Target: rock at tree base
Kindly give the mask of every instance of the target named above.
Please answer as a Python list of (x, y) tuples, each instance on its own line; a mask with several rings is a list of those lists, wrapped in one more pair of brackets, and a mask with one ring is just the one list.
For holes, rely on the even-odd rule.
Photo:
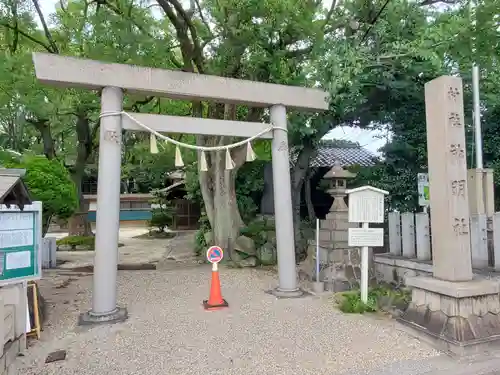
[(259, 259), (262, 265), (272, 265), (276, 264), (276, 248), (272, 243), (268, 242), (267, 241), (259, 250)]
[(250, 256), (250, 257), (243, 259), (238, 262), (239, 266), (244, 267), (256, 267), (257, 265), (257, 258)]
[(254, 240), (246, 236), (241, 236), (236, 239), (236, 240), (234, 248), (235, 251), (250, 256), (256, 256), (257, 254)]

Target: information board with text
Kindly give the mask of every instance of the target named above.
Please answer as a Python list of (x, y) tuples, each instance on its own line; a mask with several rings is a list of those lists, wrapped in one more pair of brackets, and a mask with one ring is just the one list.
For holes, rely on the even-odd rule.
[(5, 205), (0, 205), (0, 286), (23, 281), (35, 280), (41, 278), (41, 252), (42, 240), (41, 217), (41, 202), (33, 202), (33, 204), (25, 206), (22, 212), (17, 206), (12, 205), (8, 209)]

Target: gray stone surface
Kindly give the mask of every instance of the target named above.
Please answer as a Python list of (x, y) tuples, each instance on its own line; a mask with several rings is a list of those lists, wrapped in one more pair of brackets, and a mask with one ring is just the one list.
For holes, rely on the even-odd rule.
[[(433, 273), (438, 279), (453, 281), (468, 281), (473, 279), (471, 260), (470, 221), (467, 185), (467, 169), (465, 143), (465, 136), (462, 79), (458, 77), (446, 76), (441, 76), (425, 84), (425, 96), (427, 135), (427, 145), (430, 199), (432, 238)], [(456, 183), (463, 184), (463, 189), (455, 189)], [(452, 120), (457, 117), (457, 121)]]
[(256, 256), (257, 253), (254, 240), (246, 236), (241, 235), (237, 238), (235, 242), (234, 249), (235, 251), (243, 253), (247, 255), (254, 256)]
[[(171, 239), (153, 239), (135, 238), (138, 236), (146, 234), (149, 230), (143, 227), (141, 228), (120, 228), (119, 240), (124, 246), (118, 248), (118, 265), (124, 265), (157, 264), (161, 267), (165, 262), (170, 263), (167, 259), (170, 255), (173, 261), (186, 261), (192, 259), (194, 255), (193, 245), (194, 243), (194, 232), (179, 232), (179, 235)], [(57, 260), (64, 263), (60, 265), (60, 268), (67, 269), (74, 269), (93, 265), (94, 259), (94, 251), (57, 251)], [(63, 232), (59, 237), (66, 236)]]
[(266, 242), (258, 251), (259, 257), (261, 264), (266, 265), (272, 265), (276, 264), (277, 261), (276, 246), (274, 245), (270, 242)]
[(19, 354), (24, 352), (26, 349), (26, 339), (25, 335), (23, 335), (6, 344), (5, 343), (3, 355), (0, 358), (0, 375), (4, 375), (4, 374), (8, 375), (13, 374), (12, 369), (14, 363)]
[(356, 372), (347, 372), (341, 375), (498, 375), (500, 372), (500, 359), (498, 354), (484, 356), (474, 356), (462, 358), (457, 360), (447, 355), (440, 355), (423, 361), (419, 360), (408, 360), (395, 362), (384, 366), (375, 370)]
[(113, 63), (42, 53), (34, 53), (33, 58), (37, 79), (43, 83), (61, 87), (83, 87), (89, 89), (99, 89), (107, 86), (112, 87), (120, 87), (131, 92), (163, 96), (174, 99), (193, 100), (206, 100), (261, 107), (266, 107), (279, 103), (291, 108), (310, 110), (328, 110), (329, 96), (325, 91), (295, 86), (289, 86), (207, 75)]
[(500, 291), (500, 283), (496, 280), (488, 280), (480, 279), (464, 282), (453, 282), (442, 280), (432, 277), (410, 277), (406, 279), (406, 285), (408, 286), (435, 292), (435, 293), (452, 297), (461, 298), (496, 294), (498, 295)]
[(88, 326), (106, 324), (113, 324), (122, 322), (128, 319), (128, 310), (125, 308), (117, 307), (115, 310), (106, 314), (102, 314), (96, 315), (91, 311), (86, 312), (81, 314), (78, 319), (78, 324), (81, 326)]
[[(413, 287), (412, 292), (412, 300), (408, 308), (400, 318), (401, 322), (412, 328), (425, 339), (431, 342), (439, 348), (460, 355), (482, 351), (500, 343), (500, 299), (497, 290), (498, 284), (496, 280), (476, 280), (468, 282), (448, 282), (440, 280), (433, 282), (432, 278), (417, 277), (408, 279), (408, 284)], [(429, 284), (437, 291), (428, 290)], [(415, 285), (421, 285), (422, 289)]]
[[(202, 301), (207, 298), (209, 290), (210, 266), (200, 266), (195, 268), (178, 267), (171, 271), (122, 271), (118, 273), (120, 303), (128, 306), (130, 317), (123, 323), (86, 329), (76, 326), (77, 315), (90, 307), (91, 275), (65, 275), (49, 270), (39, 285), (49, 301), (48, 321), (40, 342), (35, 342), (24, 357), (17, 358), (13, 374), (34, 375), (90, 375), (94, 374), (119, 375), (187, 375), (192, 374), (251, 375), (331, 375), (361, 373), (388, 366), (393, 363), (413, 359), (422, 364), (438, 355), (436, 351), (396, 329), (395, 322), (384, 317), (345, 315), (334, 309), (331, 298), (310, 296), (296, 299), (279, 299), (263, 292), (277, 285), (275, 272), (253, 269), (221, 269), (222, 294), (229, 304), (229, 309), (211, 312), (204, 311)], [(54, 350), (67, 350), (66, 361), (44, 364), (46, 356)], [(67, 279), (72, 279), (65, 288), (54, 288)]]

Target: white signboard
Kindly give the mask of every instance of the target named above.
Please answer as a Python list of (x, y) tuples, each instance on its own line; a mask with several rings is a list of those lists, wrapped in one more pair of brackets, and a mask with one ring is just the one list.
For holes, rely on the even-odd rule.
[(30, 212), (3, 212), (0, 216), (0, 228), (3, 230), (21, 230), (25, 229), (32, 230), (34, 225), (33, 218), (33, 214)]
[(359, 188), (348, 191), (349, 197), (349, 222), (360, 223), (384, 223), (384, 197), (388, 192), (368, 186)]
[(417, 175), (418, 187), (418, 200), (419, 206), (428, 206), (430, 205), (429, 190), (429, 181), (428, 174), (426, 173), (418, 173)]
[(11, 270), (31, 267), (31, 251), (22, 251), (20, 252), (7, 253), (5, 257), (5, 264), (4, 266), (6, 270)]
[[(33, 229), (4, 231), (3, 228), (0, 232), (0, 248), (12, 248), (25, 246), (29, 246), (33, 245), (34, 237), (33, 239), (34, 234)], [(32, 220), (32, 226), (35, 224)]]
[(357, 247), (382, 247), (384, 240), (384, 232), (383, 228), (348, 228), (348, 246)]
[(34, 202), (30, 205), (25, 205), (22, 211), (15, 205), (8, 207), (4, 205), (0, 205), (0, 286), (33, 280), (40, 279), (41, 275), (42, 217), (42, 206), (41, 202)]

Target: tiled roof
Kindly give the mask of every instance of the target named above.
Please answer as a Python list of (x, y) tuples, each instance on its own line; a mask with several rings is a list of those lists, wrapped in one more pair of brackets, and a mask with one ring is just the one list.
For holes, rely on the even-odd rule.
[[(311, 163), (311, 167), (333, 167), (337, 159), (342, 167), (347, 167), (355, 165), (366, 166), (372, 166), (375, 162), (376, 156), (362, 147), (339, 147), (322, 145), (319, 149), (317, 155)], [(292, 150), (291, 162), (292, 166), (295, 163), (297, 156)]]
[(362, 147), (337, 147), (321, 146), (316, 157), (311, 164), (312, 167), (332, 167), (337, 159), (342, 167), (346, 167), (355, 165), (366, 166), (370, 166), (374, 164), (375, 155)]

